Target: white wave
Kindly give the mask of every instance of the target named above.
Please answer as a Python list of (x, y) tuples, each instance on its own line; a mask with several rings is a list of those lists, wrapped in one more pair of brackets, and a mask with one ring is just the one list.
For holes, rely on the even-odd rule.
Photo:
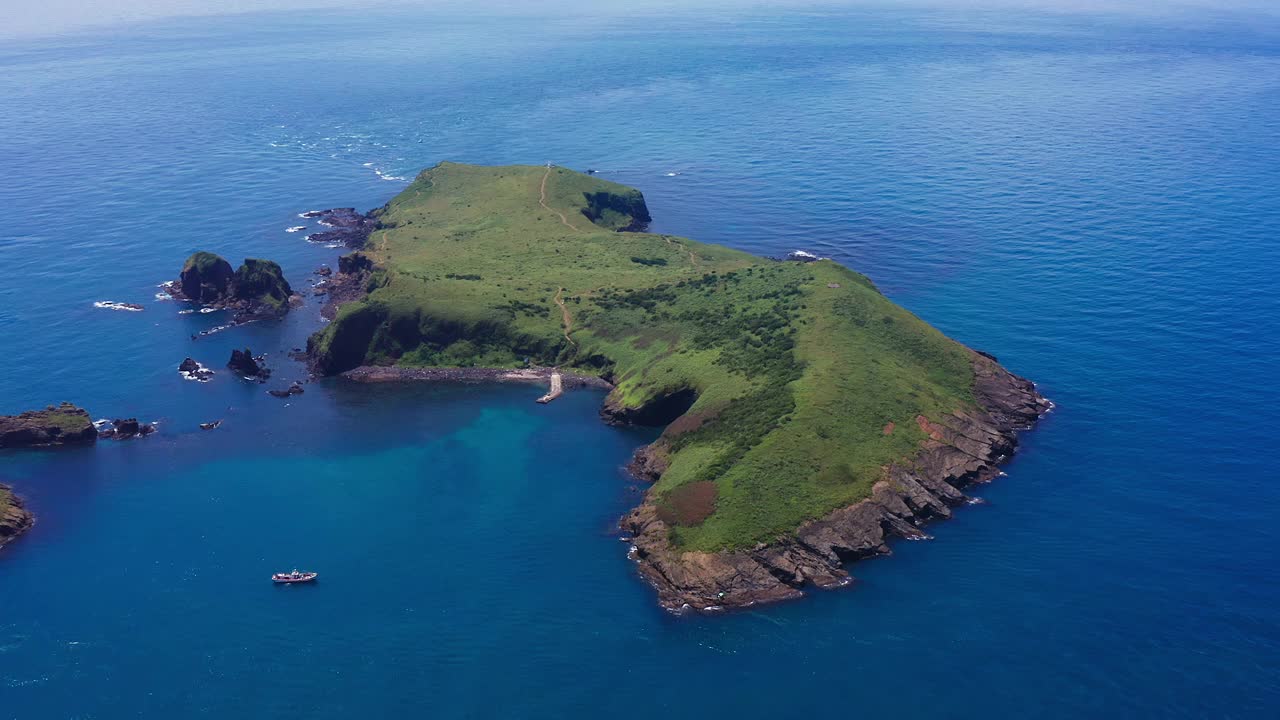
[(790, 256), (795, 257), (799, 257), (812, 259), (816, 260), (821, 258), (817, 255), (804, 250), (795, 250), (790, 253)]
[(375, 168), (374, 172), (380, 179), (390, 181), (406, 181), (407, 178), (390, 174), (380, 169)]
[(206, 330), (200, 332), (199, 336), (208, 336), (235, 327), (235, 324), (225, 324)]
[(676, 172), (669, 172), (664, 175), (667, 177), (676, 177), (680, 175), (682, 173)]
[(224, 308), (203, 307), (198, 311), (202, 314), (207, 314), (220, 311)]
[(195, 313), (195, 310), (191, 308), (187, 308), (179, 311), (178, 314), (181, 315), (186, 315)]
[(302, 226), (294, 226), (286, 228), (285, 232), (290, 233), (294, 233), (302, 231), (306, 229), (306, 225)]
[(312, 214), (323, 212), (320, 210), (310, 210), (298, 214), (297, 217), (307, 219), (309, 219), (315, 215)]
[(97, 308), (107, 309), (120, 311), (139, 312), (144, 310), (143, 306), (129, 303), (124, 303), (113, 301), (97, 301), (92, 304)]

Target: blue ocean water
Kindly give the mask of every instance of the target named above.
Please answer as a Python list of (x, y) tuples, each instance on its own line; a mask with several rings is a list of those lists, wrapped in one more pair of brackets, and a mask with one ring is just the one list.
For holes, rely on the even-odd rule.
[[(1273, 453), (1279, 396), (1272, 378), (1280, 331), (1274, 272), (1280, 265), (1280, 21), (1265, 17), (1186, 14), (1166, 17), (815, 8), (802, 11), (672, 11), (640, 17), (380, 11), (179, 19), (77, 35), (0, 43), (0, 272), (0, 412), (73, 399), (95, 414), (161, 421), (157, 437), (90, 449), (0, 455), (0, 481), (13, 485), (40, 517), (36, 529), (0, 552), (0, 715), (13, 718), (370, 717), (791, 717), (827, 713), (913, 717), (1273, 717), (1280, 714), (1280, 585), (1274, 580), (1280, 498)], [(978, 505), (933, 528), (935, 542), (898, 544), (893, 558), (857, 565), (854, 588), (722, 618), (668, 617), (635, 574), (611, 525), (642, 493), (621, 466), (652, 434), (605, 427), (594, 417), (601, 395), (581, 391), (542, 408), (529, 387), (355, 387), (325, 381), (284, 402), (222, 373), (206, 386), (181, 380), (175, 366), (188, 354), (218, 369), (234, 346), (268, 352), (280, 386), (305, 372), (283, 355), (320, 324), (314, 303), (278, 324), (255, 324), (192, 341), (191, 334), (224, 323), (152, 298), (193, 249), (277, 259), (296, 286), (338, 253), (284, 232), (308, 208), (385, 203), (417, 170), (443, 159), (478, 163), (557, 162), (642, 188), (660, 229), (769, 255), (804, 247), (867, 272), (887, 294), (940, 328), (1038, 382), (1058, 405)], [(323, 572), (315, 587), (274, 588), (265, 576), (298, 565)], [(145, 303), (141, 314), (95, 309), (98, 299)], [(222, 417), (215, 433), (195, 426)]]

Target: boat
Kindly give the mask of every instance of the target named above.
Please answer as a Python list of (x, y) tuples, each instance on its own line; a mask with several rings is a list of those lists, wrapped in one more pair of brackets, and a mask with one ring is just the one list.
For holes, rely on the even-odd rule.
[(272, 575), (272, 582), (283, 584), (304, 583), (313, 581), (318, 577), (318, 573), (314, 572), (302, 572), (296, 569), (287, 573), (276, 573)]

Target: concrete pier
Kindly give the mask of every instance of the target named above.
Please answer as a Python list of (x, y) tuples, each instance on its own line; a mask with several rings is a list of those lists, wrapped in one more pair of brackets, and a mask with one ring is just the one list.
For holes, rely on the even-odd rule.
[(556, 372), (550, 376), (550, 387), (548, 393), (537, 399), (537, 403), (545, 404), (550, 402), (560, 396), (563, 391), (562, 378), (560, 373)]

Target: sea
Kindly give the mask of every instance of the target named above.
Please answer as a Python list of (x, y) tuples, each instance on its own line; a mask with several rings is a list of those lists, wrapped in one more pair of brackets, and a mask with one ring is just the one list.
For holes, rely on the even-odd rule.
[[(290, 12), (175, 18), (0, 41), (0, 413), (71, 400), (98, 417), (158, 422), (156, 436), (88, 448), (0, 453), (0, 475), (39, 516), (34, 530), (0, 550), (0, 717), (24, 720), (158, 718), (799, 718), (803, 717), (1280, 718), (1280, 474), (1277, 470), (1280, 231), (1280, 16), (1206, 9), (1163, 12), (794, 5), (555, 12), (529, 7)], [(638, 577), (614, 523), (644, 492), (623, 465), (656, 431), (607, 427), (596, 417), (602, 394), (582, 390), (540, 407), (537, 386), (311, 384), (288, 400), (264, 392), (307, 376), (288, 353), (322, 325), (315, 297), (283, 320), (225, 329), (225, 313), (186, 313), (159, 288), (194, 250), (275, 259), (303, 292), (342, 250), (306, 241), (319, 228), (299, 213), (331, 207), (377, 208), (439, 160), (492, 164), (553, 162), (642, 189), (659, 230), (772, 256), (802, 249), (864, 271), (888, 296), (945, 332), (1034, 380), (1056, 405), (997, 480), (975, 492), (984, 501), (930, 527), (931, 541), (894, 543), (892, 556), (855, 565), (853, 586), (788, 603), (717, 616), (670, 616)], [(245, 383), (223, 367), (233, 348), (267, 354), (271, 383)], [(321, 573), (314, 586), (275, 587), (270, 573), (297, 568)], [(176, 367), (188, 355), (217, 372), (208, 384), (183, 379)], [(94, 306), (108, 301), (143, 305), (136, 313)]]

